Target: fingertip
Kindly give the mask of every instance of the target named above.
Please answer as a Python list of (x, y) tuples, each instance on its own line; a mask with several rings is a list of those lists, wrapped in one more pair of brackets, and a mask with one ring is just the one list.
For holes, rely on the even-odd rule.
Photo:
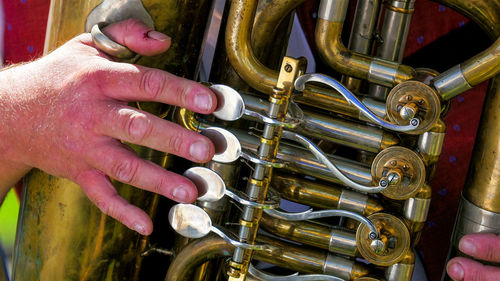
[(151, 234), (153, 230), (153, 226), (152, 222), (150, 218), (146, 216), (148, 218), (139, 220), (133, 222), (131, 226), (127, 226), (131, 229), (137, 232), (142, 235), (147, 236)]
[(477, 248), (475, 244), (473, 239), (469, 237), (465, 236), (460, 240), (459, 245), (459, 249), (464, 253), (471, 256), (475, 256), (477, 251)]
[(452, 260), (448, 263), (447, 270), (448, 274), (452, 279), (456, 281), (460, 281), (463, 280), (464, 276), (464, 268), (458, 261)]
[(207, 138), (203, 139), (195, 142), (190, 145), (189, 149), (189, 153), (192, 159), (199, 163), (205, 163), (209, 161), (213, 158), (215, 150), (214, 144)]
[(193, 97), (193, 104), (195, 108), (193, 108), (196, 112), (204, 114), (209, 114), (213, 112), (216, 108), (217, 106), (217, 99), (215, 94), (206, 87), (200, 84), (200, 87), (193, 91), (194, 92)]
[(196, 199), (198, 194), (196, 189), (194, 186), (182, 184), (174, 188), (171, 195), (171, 199), (172, 199), (180, 203), (193, 203)]

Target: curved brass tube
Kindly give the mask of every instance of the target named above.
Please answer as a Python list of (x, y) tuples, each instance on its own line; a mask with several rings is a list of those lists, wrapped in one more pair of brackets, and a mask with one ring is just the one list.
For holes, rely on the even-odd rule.
[(468, 1), (460, 0), (437, 0), (435, 1), (452, 8), (467, 16), (482, 28), (495, 42), (486, 50), (436, 77), (433, 81), (434, 86), (444, 100), (448, 100), (464, 92), (478, 84), (493, 77), (500, 72), (500, 38), (500, 4), (498, 1), (478, 0), (472, 0)]
[[(402, 65), (389, 61), (378, 59), (349, 50), (341, 41), (341, 34), (343, 27), (343, 22), (345, 15), (346, 9), (336, 9), (336, 15), (340, 16), (338, 21), (321, 18), (318, 19), (315, 34), (315, 39), (319, 53), (324, 61), (328, 63), (331, 67), (345, 75), (367, 80), (371, 82), (390, 87), (411, 79), (415, 77), (416, 73), (414, 69), (408, 66)], [(378, 70), (385, 72), (376, 73)], [(340, 13), (345, 13), (342, 17)], [(344, 0), (340, 0), (339, 3)]]
[[(253, 255), (255, 259), (271, 263), (286, 268), (306, 273), (325, 273), (351, 280), (370, 274), (370, 269), (363, 264), (347, 260), (343, 258), (332, 256), (323, 251), (320, 251), (302, 246), (293, 245), (289, 243), (277, 241), (274, 239), (262, 236), (258, 238), (259, 242), (275, 246), (277, 250), (269, 251), (255, 251)], [(197, 267), (210, 259), (230, 256), (234, 250), (234, 247), (230, 245), (221, 238), (210, 234), (209, 236), (196, 240), (189, 244), (184, 250), (180, 252), (172, 262), (166, 276), (165, 281), (190, 281), (191, 275), (195, 272)]]
[(498, 39), (496, 38), (500, 36), (500, 1), (482, 0), (434, 0), (432, 1), (437, 2), (449, 7), (459, 12), (472, 20), (481, 27), (483, 31), (485, 31), (492, 40)]
[(379, 201), (364, 194), (355, 193), (339, 187), (312, 181), (284, 174), (276, 173), (271, 182), (271, 186), (277, 190), (285, 199), (307, 205), (324, 209), (335, 209), (339, 208), (359, 213), (365, 215), (369, 215), (383, 210), (383, 206)]
[(191, 243), (179, 253), (170, 265), (169, 269), (166, 276), (165, 281), (190, 281), (190, 275), (196, 271), (197, 267), (212, 258), (227, 257), (231, 255), (234, 250), (234, 247), (226, 242), (220, 237), (213, 235), (209, 235), (209, 236), (196, 240)]
[(228, 19), (226, 33), (225, 42), (228, 57), (232, 65), (243, 80), (249, 84), (253, 88), (263, 93), (272, 94), (272, 90), (277, 84), (278, 76), (278, 72), (270, 69), (262, 64), (256, 57), (250, 43), (250, 37), (257, 6), (257, 0), (236, 0), (232, 1)]
[(286, 15), (287, 15), (294, 9), (306, 0), (276, 0), (274, 1), (268, 1), (258, 14), (257, 14), (252, 32), (252, 40), (254, 53), (259, 56), (263, 53), (269, 42), (275, 38), (276, 30)]

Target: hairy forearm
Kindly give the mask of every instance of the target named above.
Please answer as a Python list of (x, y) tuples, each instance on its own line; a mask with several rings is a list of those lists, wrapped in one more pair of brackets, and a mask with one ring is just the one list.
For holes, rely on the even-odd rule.
[(15, 123), (20, 121), (14, 109), (16, 103), (15, 101), (17, 97), (13, 93), (16, 89), (8, 85), (14, 85), (10, 83), (10, 73), (12, 69), (0, 71), (0, 156), (0, 202), (11, 187), (15, 185), (31, 168), (15, 160), (13, 156), (12, 149), (16, 144), (16, 135), (15, 137), (16, 128)]

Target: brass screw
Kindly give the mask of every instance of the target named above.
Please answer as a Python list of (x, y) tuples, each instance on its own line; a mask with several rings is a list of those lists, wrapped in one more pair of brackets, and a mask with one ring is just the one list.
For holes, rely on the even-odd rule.
[(397, 163), (396, 160), (393, 160), (389, 163), (391, 164), (389, 165), (396, 166)]
[(411, 95), (407, 95), (406, 98), (409, 102), (410, 101), (412, 100), (412, 96)]
[(284, 68), (285, 71), (289, 73), (292, 72), (293, 68), (290, 64), (286, 64)]

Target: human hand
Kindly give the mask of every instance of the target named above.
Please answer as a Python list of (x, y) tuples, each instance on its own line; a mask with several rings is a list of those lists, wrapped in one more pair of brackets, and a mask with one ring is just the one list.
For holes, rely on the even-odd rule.
[[(216, 108), (216, 97), (210, 90), (198, 83), (155, 69), (112, 61), (95, 47), (89, 34), (82, 34), (41, 59), (0, 72), (0, 125), (0, 170), (10, 170), (22, 175), (34, 167), (56, 176), (70, 179), (79, 185), (88, 197), (100, 210), (140, 233), (146, 235), (152, 233), (152, 221), (145, 212), (120, 197), (107, 176), (122, 182), (163, 195), (179, 202), (193, 202), (197, 196), (196, 186), (186, 178), (168, 171), (148, 161), (141, 159), (130, 149), (124, 146), (119, 140), (144, 146), (183, 157), (194, 162), (208, 162), (214, 154), (214, 147), (208, 138), (150, 114), (128, 106), (128, 101), (153, 101), (175, 105), (208, 115)], [(163, 34), (156, 32), (137, 20), (128, 20), (107, 27), (104, 31), (115, 41), (142, 55), (153, 55), (166, 51), (170, 45), (170, 38)]]
[[(462, 257), (456, 257), (449, 261), (447, 267), (447, 271), (450, 277), (458, 281), (496, 281), (500, 280), (500, 268), (492, 266), (486, 266), (476, 261)], [(470, 256), (481, 260), (495, 262), (500, 262), (500, 236), (493, 234), (485, 234), (472, 234), (464, 236), (460, 241), (459, 246), (460, 251)]]

